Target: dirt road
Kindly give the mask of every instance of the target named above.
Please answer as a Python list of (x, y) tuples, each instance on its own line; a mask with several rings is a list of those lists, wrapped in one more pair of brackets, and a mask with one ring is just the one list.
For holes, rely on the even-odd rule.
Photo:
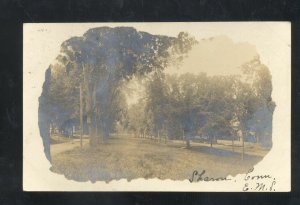
[[(246, 172), (262, 158), (258, 156), (246, 155), (242, 161), (240, 153), (235, 153), (231, 151), (199, 144), (197, 146), (193, 145), (191, 149), (185, 149), (183, 143), (175, 143), (169, 142), (166, 144), (153, 141), (149, 139), (144, 139), (128, 137), (113, 137), (105, 143), (96, 148), (90, 148), (86, 143), (82, 150), (75, 144), (67, 144), (65, 148), (56, 147), (52, 157), (53, 171), (59, 173), (64, 174), (67, 178), (79, 181), (85, 181), (89, 180), (93, 181), (102, 180), (109, 181), (113, 179), (118, 179), (125, 178), (129, 180), (137, 178), (153, 178), (181, 180), (190, 178), (193, 170), (206, 170), (207, 175), (211, 177), (225, 177), (228, 175), (234, 175)], [(68, 150), (62, 153), (62, 149)]]
[[(71, 150), (77, 147), (80, 147), (80, 140), (78, 139), (73, 139), (75, 140), (71, 140), (67, 142), (54, 144), (51, 144), (50, 149), (51, 157), (53, 158), (54, 156), (63, 152)], [(83, 141), (83, 145), (86, 145), (88, 143), (88, 139), (84, 139)]]

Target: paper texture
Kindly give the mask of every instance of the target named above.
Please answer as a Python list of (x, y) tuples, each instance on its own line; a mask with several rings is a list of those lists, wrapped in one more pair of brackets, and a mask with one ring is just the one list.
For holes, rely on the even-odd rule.
[[(226, 192), (287, 192), (291, 190), (291, 24), (287, 22), (211, 22), (193, 23), (184, 22), (180, 23), (48, 23), (24, 24), (23, 55), (23, 183), (24, 191), (159, 191)], [(221, 154), (220, 161), (224, 159), (224, 163), (212, 160), (219, 159), (212, 150), (231, 152), (231, 141), (218, 139), (216, 144), (209, 145), (213, 138), (206, 138), (199, 134), (191, 134), (191, 144), (192, 150), (198, 148), (205, 151), (198, 153), (185, 148), (189, 129), (182, 127), (184, 140), (170, 138), (174, 135), (163, 138), (161, 136), (167, 125), (158, 129), (153, 140), (147, 137), (141, 138), (132, 136), (146, 136), (141, 132), (133, 134), (132, 130), (127, 132), (131, 134), (129, 138), (116, 134), (116, 148), (118, 152), (110, 153), (110, 138), (107, 139), (107, 144), (100, 144), (99, 153), (104, 150), (108, 153), (107, 157), (101, 156), (105, 160), (111, 159), (115, 165), (105, 161), (107, 166), (117, 167), (122, 163), (126, 164), (126, 158), (116, 154), (110, 158), (108, 154), (123, 153), (121, 142), (140, 143), (141, 151), (137, 146), (136, 154), (142, 153), (140, 166), (125, 168), (133, 171), (129, 178), (123, 177), (124, 170), (120, 170), (121, 175), (107, 171), (110, 175), (106, 181), (99, 176), (104, 173), (95, 173), (96, 179), (82, 177), (78, 174), (79, 180), (59, 165), (61, 158), (71, 163), (67, 158), (73, 156), (76, 163), (82, 156), (76, 156), (80, 151), (72, 152), (73, 148), (79, 150), (79, 138), (72, 141), (69, 136), (60, 136), (60, 130), (57, 139), (67, 140), (69, 148), (65, 150), (67, 145), (60, 143), (49, 145), (52, 152), (52, 165), (44, 153), (45, 148), (39, 125), (41, 119), (39, 98), (42, 94), (47, 69), (57, 63), (57, 57), (61, 52), (62, 43), (73, 37), (82, 37), (88, 30), (102, 27), (119, 28), (125, 27), (148, 33), (159, 39), (164, 36), (176, 39), (180, 32), (187, 32), (198, 42), (188, 53), (179, 66), (167, 66), (164, 70), (165, 75), (170, 76), (174, 74), (180, 76), (186, 73), (196, 76), (203, 72), (207, 74), (205, 78), (210, 80), (212, 76), (222, 75), (226, 76), (239, 74), (241, 66), (259, 55), (259, 62), (267, 67), (271, 75), (272, 92), (271, 99), (276, 105), (272, 116), (271, 145), (261, 153), (251, 152), (249, 147), (258, 143), (246, 142), (246, 154), (255, 156), (260, 155), (262, 159), (253, 162), (253, 169), (248, 169), (242, 173), (228, 171), (229, 175), (218, 176), (230, 169), (230, 163), (226, 164), (231, 155), (226, 158), (226, 154)], [(134, 90), (132, 94), (125, 94), (126, 102), (129, 107), (138, 103), (139, 96), (146, 92), (146, 88), (131, 82), (128, 87)], [(143, 153), (149, 147), (162, 152), (167, 161), (158, 161), (162, 158), (150, 152)], [(181, 175), (177, 179), (176, 171), (178, 164), (190, 173)], [(89, 151), (89, 139), (87, 134), (83, 138), (83, 147)], [(147, 166), (142, 163), (148, 163), (144, 157), (150, 155), (151, 163), (157, 163), (157, 167)], [(134, 174), (136, 170), (141, 168), (149, 173), (149, 178), (145, 175)], [(204, 160), (208, 160), (209, 167), (199, 167), (196, 159), (199, 154), (199, 162), (205, 165)], [(239, 159), (242, 148), (237, 147), (233, 155)], [(236, 145), (242, 146), (239, 135), (237, 134)], [(168, 146), (176, 151), (168, 156)], [(196, 135), (208, 142), (197, 142)], [(209, 132), (203, 126), (199, 133)], [(74, 165), (71, 171), (82, 169)], [(88, 47), (87, 52), (89, 56), (92, 47)], [(54, 148), (60, 158), (54, 156)], [(244, 166), (240, 164), (231, 164), (236, 167)], [(111, 51), (107, 48), (103, 55)], [(78, 127), (79, 119), (75, 117), (78, 121), (74, 128)], [(146, 53), (146, 49), (137, 54)], [(219, 177), (223, 180), (211, 180)], [(98, 40), (106, 46), (105, 41)], [(52, 76), (56, 68), (52, 68)], [(190, 159), (190, 163), (182, 164)], [(154, 169), (153, 174), (148, 170)], [(124, 44), (128, 42), (125, 37)], [(165, 166), (170, 166), (167, 171)], [(219, 83), (211, 83), (212, 86)], [(129, 156), (135, 156), (132, 152)], [(119, 156), (120, 162), (116, 162)], [(219, 143), (224, 142), (226, 146)], [(217, 96), (223, 99), (224, 96)]]

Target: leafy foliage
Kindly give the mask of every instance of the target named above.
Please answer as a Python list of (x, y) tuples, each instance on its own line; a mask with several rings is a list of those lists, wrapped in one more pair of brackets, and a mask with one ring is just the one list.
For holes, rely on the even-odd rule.
[[(74, 37), (62, 43), (61, 47), (61, 51), (54, 64), (50, 66), (51, 74), (50, 80), (46, 86), (49, 87), (49, 92), (44, 91), (42, 95), (45, 100), (41, 109), (46, 112), (50, 122), (59, 127), (63, 126), (65, 121), (74, 118), (79, 118), (79, 101), (80, 95), (79, 88), (83, 86), (83, 94), (84, 102), (83, 104), (86, 122), (91, 139), (98, 136), (97, 129), (106, 138), (113, 129), (117, 122), (124, 118), (127, 107), (124, 95), (121, 90), (122, 85), (135, 76), (144, 76), (152, 71), (161, 72), (167, 65), (179, 63), (183, 55), (190, 50), (193, 45), (197, 43), (194, 38), (190, 37), (187, 33), (180, 33), (177, 38), (173, 37), (154, 35), (144, 32), (140, 32), (130, 27), (117, 27), (115, 28), (103, 27), (88, 30), (82, 37)], [(94, 145), (97, 141), (89, 141)]]
[[(238, 75), (226, 76), (208, 76), (204, 73), (197, 75), (190, 74), (176, 75), (166, 75), (162, 73), (154, 73), (147, 83), (145, 96), (144, 111), (139, 106), (139, 109), (134, 109), (135, 115), (143, 116), (148, 119), (148, 124), (143, 126), (153, 127), (148, 133), (154, 134), (158, 131), (167, 131), (169, 138), (182, 138), (182, 134), (188, 137), (199, 135), (206, 136), (213, 138), (231, 139), (240, 136), (245, 136), (251, 133), (257, 136), (265, 146), (271, 146), (271, 140), (272, 115), (275, 105), (271, 98), (272, 85), (270, 72), (266, 66), (260, 63), (259, 59), (255, 58), (254, 60), (241, 66), (243, 72), (242, 76)], [(140, 119), (137, 126), (142, 127), (145, 120)], [(141, 115), (137, 114), (137, 112), (148, 113)], [(148, 125), (150, 120), (151, 126)]]

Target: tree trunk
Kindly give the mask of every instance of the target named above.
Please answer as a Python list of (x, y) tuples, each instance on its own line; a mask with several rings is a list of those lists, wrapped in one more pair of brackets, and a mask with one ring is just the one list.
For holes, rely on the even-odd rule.
[(90, 92), (92, 93), (91, 100), (91, 120), (92, 138), (92, 146), (97, 146), (98, 142), (97, 131), (97, 118), (96, 95), (96, 91), (97, 87), (96, 83), (93, 83), (91, 87), (92, 91)]
[(83, 68), (84, 77), (84, 81), (86, 93), (86, 98), (85, 96), (86, 104), (87, 124), (89, 135), (89, 140), (90, 146), (94, 146), (96, 145), (95, 130), (94, 112), (93, 97), (93, 92), (94, 86), (91, 86), (89, 82), (89, 80), (90, 76), (88, 76), (87, 71), (85, 65)]
[(186, 139), (186, 146), (189, 150), (190, 146), (190, 140), (188, 139)]
[(94, 143), (94, 130), (92, 126), (92, 116), (91, 105), (90, 100), (91, 102), (90, 96), (87, 96), (86, 99), (87, 103), (86, 101), (87, 117), (87, 124), (89, 136), (89, 142), (91, 146), (92, 146), (96, 145)]
[(50, 133), (51, 135), (54, 134), (54, 127), (53, 123), (50, 123)]
[(165, 137), (165, 144), (167, 144), (167, 140), (168, 136), (167, 134)]
[(157, 134), (158, 141), (160, 144), (161, 140), (159, 131), (158, 129)]
[(94, 122), (94, 126), (95, 132), (94, 130), (95, 136), (95, 145), (98, 145), (99, 143), (99, 138), (98, 123), (99, 111), (99, 107), (97, 101), (97, 85), (96, 81), (93, 85), (92, 91), (93, 105), (93, 109), (92, 109), (94, 117), (93, 120), (94, 120), (93, 124)]
[(232, 151), (235, 152), (234, 149), (234, 137), (232, 137)]
[(100, 142), (99, 138), (98, 125), (98, 120), (97, 113), (96, 111), (95, 122), (95, 130), (96, 144), (99, 144), (99, 140)]
[(244, 160), (245, 149), (244, 148), (244, 132), (242, 132), (242, 160)]
[(83, 128), (83, 86), (81, 82), (80, 85), (80, 144), (81, 148), (82, 148)]

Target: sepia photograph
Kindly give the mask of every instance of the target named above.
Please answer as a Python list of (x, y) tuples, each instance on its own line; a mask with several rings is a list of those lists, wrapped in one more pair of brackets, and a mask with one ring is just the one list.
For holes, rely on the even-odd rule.
[[(79, 183), (87, 182), (93, 184), (100, 182), (108, 184), (112, 181), (124, 180), (128, 183), (138, 179), (149, 180), (154, 179), (193, 183), (234, 181), (236, 176), (246, 175), (245, 180), (250, 179), (250, 175), (256, 165), (263, 162), (265, 157), (270, 153), (278, 142), (274, 141), (274, 113), (281, 109), (281, 102), (274, 98), (274, 79), (270, 61), (264, 57), (265, 52), (260, 52), (259, 45), (250, 40), (236, 40), (239, 34), (213, 31), (221, 24), (206, 23), (203, 29), (196, 23), (179, 24), (174, 23), (154, 24), (148, 23), (140, 24), (119, 25), (109, 24), (99, 25), (90, 24), (82, 27), (80, 23), (69, 27), (70, 35), (53, 34), (62, 40), (57, 49), (51, 50), (46, 48), (42, 51), (51, 53), (51, 61), (45, 62), (46, 67), (39, 71), (41, 76), (35, 106), (37, 114), (34, 121), (38, 131), (35, 136), (42, 151), (40, 158), (50, 164), (49, 171), (52, 175), (63, 176), (67, 181)], [(255, 188), (251, 191), (275, 191), (276, 178), (267, 173), (251, 176), (252, 180), (270, 178), (270, 182)], [(51, 25), (43, 27), (39, 26), (35, 31), (41, 35), (51, 33)], [(277, 156), (289, 154), (290, 150), (283, 149), (281, 153), (277, 150)], [(32, 71), (23, 73), (33, 81)], [(243, 192), (251, 189), (246, 185), (242, 185)], [(80, 32), (73, 32), (76, 28), (80, 28)], [(202, 35), (204, 28), (209, 31)], [(291, 83), (285, 78), (287, 86)], [(27, 57), (27, 63), (33, 59)], [(42, 53), (36, 56), (47, 55)], [(291, 136), (281, 136), (287, 138)]]

